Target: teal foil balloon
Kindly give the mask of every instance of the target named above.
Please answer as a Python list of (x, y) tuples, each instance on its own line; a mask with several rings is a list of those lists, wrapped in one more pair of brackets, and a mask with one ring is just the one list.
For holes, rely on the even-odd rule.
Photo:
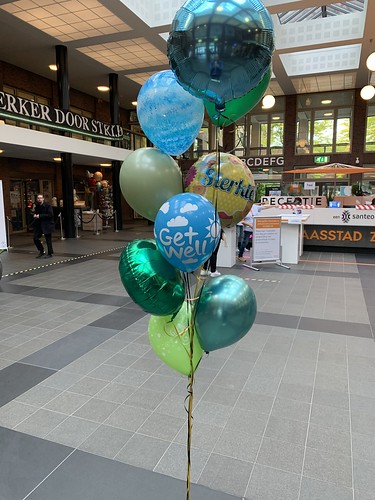
[(121, 280), (126, 290), (135, 303), (139, 305), (145, 312), (160, 316), (165, 316), (174, 314), (179, 311), (184, 301), (185, 295), (185, 288), (183, 280), (179, 272), (164, 259), (157, 248), (154, 240), (137, 240), (128, 244), (123, 251), (120, 258), (119, 269)]
[(254, 323), (257, 311), (256, 297), (253, 291), (243, 279), (233, 275), (226, 275), (212, 279), (204, 286), (200, 298), (194, 310), (195, 318), (195, 327), (199, 342), (204, 351), (208, 352), (226, 347), (238, 341), (248, 332)]
[(137, 115), (143, 131), (150, 141), (162, 151), (173, 156), (182, 154), (192, 145), (201, 128), (204, 116), (204, 105), (202, 100), (195, 97), (181, 87), (171, 69), (159, 72), (151, 76), (143, 85), (138, 95), (137, 102)]
[(173, 369), (186, 376), (190, 375), (191, 371), (195, 371), (202, 357), (203, 351), (198, 341), (196, 334), (194, 334), (193, 344), (192, 367), (190, 360), (190, 335), (188, 327), (190, 313), (185, 302), (178, 313), (175, 317), (171, 316), (164, 317), (156, 316), (151, 316), (148, 329), (150, 343), (154, 351), (161, 360)]
[(260, 0), (187, 0), (176, 14), (173, 21), (168, 41), (167, 51), (171, 68), (182, 86), (194, 95), (203, 99), (215, 103), (221, 110), (226, 102), (243, 96), (260, 83), (269, 68), (274, 48), (274, 32), (272, 19), (268, 11)]

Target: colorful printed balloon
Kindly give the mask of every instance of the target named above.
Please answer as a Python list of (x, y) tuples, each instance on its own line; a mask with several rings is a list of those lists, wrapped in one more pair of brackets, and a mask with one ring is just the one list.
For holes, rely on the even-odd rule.
[(166, 70), (155, 74), (148, 79), (142, 87), (137, 98), (137, 115), (142, 129), (151, 142), (162, 151), (170, 155), (180, 155), (188, 149), (194, 141), (202, 125), (204, 114), (204, 104), (202, 100), (195, 97), (181, 87), (172, 71)]
[(223, 227), (230, 227), (240, 222), (249, 211), (254, 201), (255, 193), (255, 184), (253, 176), (249, 168), (237, 157), (228, 153), (219, 153), (220, 160), (218, 165), (216, 153), (211, 153), (200, 158), (189, 170), (185, 182), (186, 191), (202, 195), (212, 203), (216, 207)]
[[(148, 330), (150, 343), (153, 349), (159, 358), (169, 366), (182, 374), (187, 376), (191, 374), (190, 351), (190, 334), (188, 329), (189, 319), (189, 312), (187, 308), (187, 303), (185, 302), (176, 316), (168, 316), (164, 317), (158, 316), (151, 316), (149, 323)], [(198, 341), (196, 334), (194, 334), (193, 345), (193, 360), (192, 358), (193, 371), (195, 371), (202, 357), (203, 351)]]
[(254, 292), (242, 278), (232, 275), (225, 275), (210, 280), (205, 284), (199, 300), (196, 304), (194, 312), (195, 316), (195, 327), (201, 347), (207, 352), (226, 347), (240, 340), (250, 329), (254, 323), (257, 311), (257, 307), (256, 298)]
[(168, 262), (178, 269), (185, 272), (191, 272), (197, 269), (210, 257), (218, 242), (221, 231), (220, 221), (212, 204), (206, 199), (200, 195), (188, 193), (182, 193), (169, 199), (160, 209), (155, 220), (154, 233), (158, 248)]
[(171, 68), (182, 86), (194, 95), (215, 103), (220, 107), (230, 100), (241, 97), (258, 85), (268, 70), (274, 48), (274, 35), (272, 18), (260, 0), (188, 0), (175, 15), (169, 37), (167, 50)]

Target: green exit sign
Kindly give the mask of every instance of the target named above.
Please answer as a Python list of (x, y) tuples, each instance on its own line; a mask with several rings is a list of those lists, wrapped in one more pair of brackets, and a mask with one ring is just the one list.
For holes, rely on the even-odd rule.
[(319, 164), (328, 163), (330, 160), (330, 156), (314, 156), (314, 163)]

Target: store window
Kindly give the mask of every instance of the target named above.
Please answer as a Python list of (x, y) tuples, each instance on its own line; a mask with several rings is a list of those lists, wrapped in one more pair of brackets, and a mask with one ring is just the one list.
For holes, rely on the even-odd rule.
[(300, 155), (326, 153), (347, 153), (351, 151), (351, 135), (354, 95), (352, 91), (347, 92), (333, 93), (307, 94), (298, 96), (297, 127), (296, 144), (296, 154)]
[(367, 117), (366, 128), (366, 132), (365, 151), (367, 152), (371, 152), (375, 151), (375, 104), (374, 106), (370, 105), (369, 107), (368, 105)]
[[(29, 100), (41, 104), (50, 105), (50, 101), (48, 98), (41, 96), (12, 87), (3, 84), (3, 92), (13, 95), (17, 97)], [(48, 127), (39, 126), (16, 120), (5, 118), (5, 122), (6, 124), (20, 127), (30, 129), (46, 132), (52, 132)]]
[(284, 112), (273, 112), (274, 113), (251, 114), (250, 121), (249, 154), (252, 156), (270, 156), (283, 155), (284, 131)]

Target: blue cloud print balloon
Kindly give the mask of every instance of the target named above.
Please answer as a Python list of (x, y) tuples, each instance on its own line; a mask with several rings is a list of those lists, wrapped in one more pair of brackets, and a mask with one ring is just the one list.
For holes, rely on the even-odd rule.
[(174, 196), (162, 205), (155, 219), (154, 232), (157, 245), (159, 250), (167, 261), (179, 270), (186, 272), (191, 272), (197, 269), (210, 257), (218, 242), (221, 228), (219, 219), (214, 207), (210, 202), (199, 194), (183, 193)]
[(195, 97), (181, 87), (172, 71), (168, 70), (159, 72), (149, 78), (142, 87), (139, 93), (137, 101), (137, 115), (142, 129), (151, 142), (162, 151), (170, 155), (180, 155), (188, 149), (194, 141), (202, 125), (204, 114), (204, 104), (202, 100)]

